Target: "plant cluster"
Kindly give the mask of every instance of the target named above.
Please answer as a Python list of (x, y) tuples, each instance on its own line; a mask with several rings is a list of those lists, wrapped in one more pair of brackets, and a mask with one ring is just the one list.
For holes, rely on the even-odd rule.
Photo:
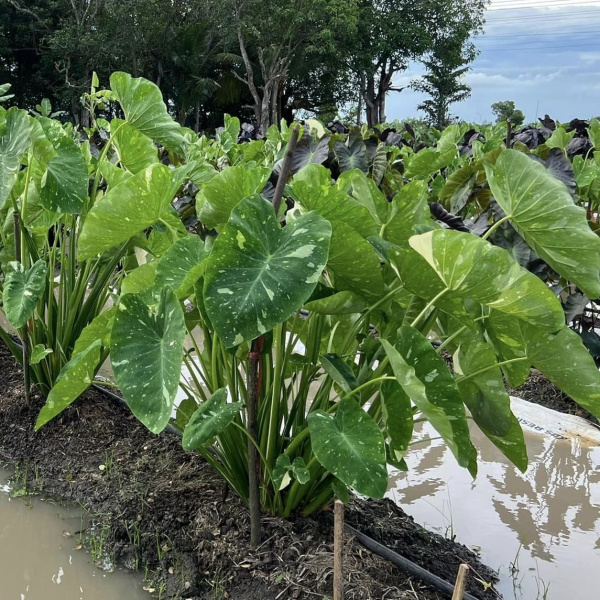
[[(316, 121), (305, 122), (291, 161), (291, 177), (278, 181), (292, 129), (270, 126), (264, 139), (237, 143), (242, 127), (231, 117), (213, 140), (180, 126), (169, 115), (156, 85), (118, 71), (110, 77), (111, 93), (92, 93), (90, 102), (116, 102), (120, 117), (92, 122), (97, 142), (91, 143), (71, 126), (15, 108), (0, 108), (0, 178), (2, 309), (28, 351), (24, 355), (6, 330), (0, 334), (48, 399), (37, 420), (38, 429), (58, 415), (97, 379), (102, 364), (109, 357), (116, 383), (135, 416), (155, 434), (171, 423), (183, 432), (183, 448), (201, 453), (244, 499), (249, 497), (248, 442), (259, 452), (258, 480), (262, 509), (273, 514), (315, 513), (336, 497), (347, 499), (349, 490), (380, 499), (388, 486), (388, 465), (404, 470), (416, 422), (429, 421), (460, 463), (475, 476), (478, 456), (469, 433), (470, 420), (521, 470), (528, 466), (522, 431), (503, 383), (518, 387), (535, 367), (590, 412), (600, 416), (600, 374), (580, 337), (567, 326), (571, 315), (559, 300), (571, 289), (592, 300), (600, 295), (600, 240), (594, 231), (599, 151), (573, 162), (575, 187), (564, 181), (569, 133), (559, 125), (535, 151), (517, 141), (508, 149), (502, 125), (469, 131), (467, 125), (450, 125), (426, 148), (413, 130), (374, 132), (365, 127), (332, 133)], [(248, 431), (247, 414), (250, 396), (257, 399), (256, 431)], [(270, 199), (284, 183), (284, 201), (277, 213)], [(588, 125), (595, 148), (599, 122)], [(452, 357), (452, 370), (441, 353)]]

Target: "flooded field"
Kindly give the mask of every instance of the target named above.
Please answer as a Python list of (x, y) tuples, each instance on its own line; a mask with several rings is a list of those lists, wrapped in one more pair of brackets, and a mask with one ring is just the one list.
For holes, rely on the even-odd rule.
[(0, 470), (0, 562), (1, 566), (0, 600), (147, 600), (150, 596), (143, 588), (141, 577), (119, 571), (105, 572), (94, 565), (90, 555), (81, 546), (80, 531), (90, 525), (82, 516), (82, 512), (74, 507), (65, 507), (30, 496), (17, 497), (19, 492), (8, 486), (9, 473)]
[(407, 455), (410, 472), (395, 474), (389, 495), (409, 514), (426, 527), (480, 550), (484, 562), (499, 572), (501, 581), (498, 587), (506, 600), (561, 600), (565, 598), (591, 598), (600, 561), (600, 444), (564, 430), (565, 415), (557, 414), (553, 425), (551, 412), (534, 406), (532, 413), (545, 416), (545, 424), (534, 423), (528, 413), (521, 418), (517, 407), (516, 412), (524, 427), (530, 462), (528, 471), (523, 475), (481, 434), (473, 428), (473, 443), (482, 451), (478, 477), (474, 482), (468, 472), (458, 466), (450, 452), (441, 440), (431, 440), (436, 433), (428, 427), (422, 427), (417, 434), (420, 440)]

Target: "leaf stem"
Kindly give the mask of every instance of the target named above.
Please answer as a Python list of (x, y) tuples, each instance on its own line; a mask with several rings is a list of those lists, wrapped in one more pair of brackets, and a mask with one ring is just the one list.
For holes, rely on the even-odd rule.
[(510, 215), (507, 215), (502, 218), (493, 224), (487, 232), (483, 235), (481, 239), (486, 240), (490, 237), (493, 232), (502, 224), (510, 219)]
[(434, 305), (437, 301), (443, 297), (449, 290), (449, 288), (445, 288), (432, 299), (417, 316), (413, 321), (410, 326), (416, 328), (417, 325), (421, 320)]
[(470, 380), (475, 378), (493, 369), (502, 367), (506, 365), (530, 360), (526, 357), (519, 358), (515, 358), (490, 365), (480, 370), (465, 376), (461, 378), (457, 378), (456, 381), (458, 383), (463, 383)]

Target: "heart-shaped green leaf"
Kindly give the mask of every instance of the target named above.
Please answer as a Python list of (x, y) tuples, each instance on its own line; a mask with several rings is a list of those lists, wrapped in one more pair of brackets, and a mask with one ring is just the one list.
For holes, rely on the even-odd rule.
[(465, 298), (469, 298), (489, 307), (504, 312), (552, 331), (556, 331), (562, 327), (564, 322), (564, 314), (560, 303), (544, 282), (518, 265), (504, 249), (493, 246), (486, 241), (471, 234), (448, 230), (435, 230), (411, 238), (409, 242), (412, 248), (424, 257), (450, 291)]
[(327, 262), (331, 232), (330, 224), (316, 213), (312, 212), (289, 219), (285, 228), (279, 226), (272, 205), (259, 195), (244, 200), (235, 207), (227, 224), (216, 240), (207, 262), (204, 290), (205, 306), (211, 321), (220, 337), (228, 348), (263, 334), (287, 319), (306, 302), (314, 289)]
[(114, 119), (111, 121), (112, 143), (122, 167), (131, 173), (135, 174), (153, 164), (158, 163), (158, 155), (157, 148), (152, 139), (128, 123), (120, 119)]
[(184, 155), (187, 144), (180, 125), (169, 115), (160, 90), (155, 84), (143, 78), (134, 78), (125, 72), (114, 72), (110, 78), (110, 86), (115, 93), (123, 111), (127, 122), (133, 127), (150, 138), (181, 155)]
[(565, 185), (550, 174), (543, 165), (532, 160), (522, 153), (514, 150), (507, 150), (500, 155), (495, 165), (485, 164), (488, 181), (494, 196), (513, 226), (538, 255), (558, 273), (567, 279), (576, 283), (590, 299), (600, 296), (600, 239), (588, 226), (585, 208), (575, 205)]
[(139, 232), (156, 223), (168, 212), (173, 197), (171, 188), (172, 178), (171, 171), (166, 165), (156, 164), (147, 168), (110, 189), (104, 197), (93, 206), (85, 219), (79, 239), (79, 258), (83, 260), (91, 258), (128, 240)]
[(434, 350), (429, 341), (420, 332), (409, 326), (403, 326), (399, 329), (397, 343), (394, 347), (386, 340), (381, 340), (395, 377), (405, 392), (445, 441), (452, 451), (460, 465), (468, 468), (474, 476), (476, 472), (476, 452), (471, 442), (463, 402), (456, 383), (445, 362)]
[(198, 449), (217, 436), (231, 423), (242, 408), (242, 404), (238, 402), (232, 403), (227, 402), (227, 388), (220, 388), (204, 402), (199, 407), (192, 416), (184, 430), (182, 445), (185, 450), (193, 450)]
[(46, 287), (47, 264), (40, 258), (31, 268), (26, 269), (19, 262), (9, 262), (5, 277), (3, 299), (3, 306), (6, 317), (12, 326), (18, 329), (24, 326), (34, 313), (36, 306)]
[(0, 210), (2, 209), (17, 179), (18, 172), (20, 167), (19, 156), (27, 150), (31, 128), (27, 112), (13, 107), (6, 112), (4, 122), (0, 121)]
[(200, 205), (199, 218), (208, 229), (215, 228), (222, 226), (227, 222), (234, 207), (245, 198), (252, 196), (261, 192), (265, 185), (270, 174), (270, 170), (266, 168), (249, 168), (242, 165), (227, 168), (202, 187), (196, 202)]
[(372, 498), (382, 498), (387, 490), (388, 477), (387, 473), (384, 440), (378, 426), (372, 418), (353, 399), (344, 399), (339, 402), (334, 416), (319, 410), (308, 414), (308, 423), (313, 452), (321, 465), (336, 477), (359, 493)]
[(110, 341), (112, 365), (116, 380), (127, 403), (136, 417), (153, 433), (160, 433), (168, 424), (180, 380), (184, 340), (186, 331), (183, 310), (173, 291), (166, 286), (162, 291), (155, 313), (138, 294), (128, 294), (122, 297), (116, 314)]
[(91, 384), (100, 359), (101, 342), (97, 339), (91, 346), (74, 356), (61, 370), (54, 385), (49, 394), (45, 404), (39, 414), (35, 426), (36, 431), (63, 411), (83, 393)]

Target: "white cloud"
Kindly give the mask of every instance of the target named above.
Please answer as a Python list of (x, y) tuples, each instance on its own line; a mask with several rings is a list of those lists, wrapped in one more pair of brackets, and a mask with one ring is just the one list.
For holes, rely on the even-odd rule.
[(578, 56), (581, 61), (587, 64), (594, 64), (600, 61), (600, 52), (581, 52)]

